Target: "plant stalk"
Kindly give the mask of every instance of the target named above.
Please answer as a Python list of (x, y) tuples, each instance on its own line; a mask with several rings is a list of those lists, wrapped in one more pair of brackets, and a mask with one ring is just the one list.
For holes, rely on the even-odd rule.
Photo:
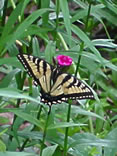
[[(64, 156), (67, 156), (67, 149), (68, 139), (68, 135), (69, 127), (66, 127), (65, 132), (64, 146)], [(69, 103), (68, 106), (67, 118), (67, 122), (71, 121), (70, 120), (71, 109), (71, 105), (72, 101), (70, 100), (67, 102)]]
[[(26, 77), (26, 73), (24, 71), (22, 78), (20, 77), (20, 82), (18, 86), (18, 89), (21, 90), (23, 89), (24, 82)], [(13, 126), (17, 117), (17, 115), (14, 115), (13, 123), (12, 124), (11, 131), (13, 131)], [(19, 108), (20, 103), (21, 99), (18, 99), (17, 101), (16, 108)], [(12, 141), (13, 137), (14, 136), (10, 135), (9, 140)], [(21, 72), (20, 75), (21, 76)]]
[(46, 122), (43, 135), (43, 138), (40, 151), (40, 156), (42, 156), (42, 154), (44, 147), (45, 140), (47, 131), (48, 124), (50, 115), (50, 110), (49, 113), (48, 113)]
[(3, 11), (2, 22), (2, 26), (6, 25), (5, 24), (6, 13), (7, 11), (8, 0), (5, 0), (4, 5)]
[[(84, 42), (82, 42), (80, 46), (80, 53), (78, 59), (77, 65), (76, 69), (75, 76), (77, 76), (77, 73), (79, 69), (81, 58), (82, 55), (81, 54), (84, 48)], [(67, 150), (68, 138), (68, 133), (69, 127), (67, 127), (65, 131), (65, 135), (64, 146), (64, 156), (67, 156), (67, 152), (68, 148)], [(90, 14), (91, 6), (91, 2), (89, 5), (87, 17), (85, 25), (85, 33), (87, 31), (88, 25), (88, 21)], [(69, 103), (67, 117), (67, 122), (71, 121), (70, 120), (71, 106), (71, 102), (67, 102)]]

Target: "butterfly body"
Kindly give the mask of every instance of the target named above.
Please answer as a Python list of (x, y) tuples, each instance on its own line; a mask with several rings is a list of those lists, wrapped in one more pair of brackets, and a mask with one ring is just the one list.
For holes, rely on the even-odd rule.
[(30, 55), (23, 54), (19, 54), (18, 57), (18, 58), (25, 68), (29, 75), (29, 76), (33, 77), (35, 86), (39, 85), (41, 89), (40, 92), (40, 97), (42, 102), (49, 105), (50, 106), (53, 104), (65, 102), (69, 101), (67, 100), (69, 99), (79, 99), (77, 100), (86, 99), (94, 99), (94, 96), (91, 90), (85, 83), (78, 79), (74, 76), (67, 73), (62, 73), (58, 68), (54, 68), (54, 67), (44, 60)]

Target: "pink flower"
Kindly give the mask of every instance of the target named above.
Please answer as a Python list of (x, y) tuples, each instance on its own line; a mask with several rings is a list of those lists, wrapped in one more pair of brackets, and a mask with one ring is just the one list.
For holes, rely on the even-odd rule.
[(59, 65), (64, 66), (70, 66), (72, 63), (72, 58), (68, 56), (62, 55), (58, 55), (56, 58), (58, 62)]

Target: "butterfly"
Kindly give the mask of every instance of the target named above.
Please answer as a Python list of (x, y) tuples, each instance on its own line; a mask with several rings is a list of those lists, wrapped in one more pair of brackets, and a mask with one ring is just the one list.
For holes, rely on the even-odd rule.
[(70, 99), (74, 100), (75, 99), (79, 100), (84, 99), (94, 99), (94, 96), (92, 90), (82, 81), (74, 76), (67, 73), (63, 73), (57, 68), (56, 68), (44, 60), (40, 58), (32, 56), (33, 55), (19, 54), (17, 56), (20, 61), (21, 62), (28, 73), (33, 79), (36, 86), (40, 85), (40, 96), (41, 102), (42, 102), (50, 106), (51, 108), (52, 104), (55, 104), (65, 102), (67, 102), (69, 98)]

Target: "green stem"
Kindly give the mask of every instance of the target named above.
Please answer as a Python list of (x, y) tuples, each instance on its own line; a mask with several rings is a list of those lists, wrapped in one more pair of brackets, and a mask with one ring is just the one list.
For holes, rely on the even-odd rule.
[(2, 20), (2, 26), (6, 25), (5, 24), (6, 12), (7, 10), (8, 0), (6, 0), (4, 3), (3, 15)]
[(82, 55), (81, 54), (84, 48), (84, 42), (82, 42), (80, 46), (79, 57), (78, 58), (77, 65), (75, 73), (75, 76), (77, 76), (77, 73), (79, 69), (81, 58)]
[(91, 1), (90, 1), (88, 9), (88, 13), (86, 19), (85, 27), (84, 31), (87, 32), (88, 25), (88, 21), (90, 16), (91, 8), (91, 3), (92, 5)]
[(42, 110), (42, 106), (41, 104), (37, 115), (37, 119), (39, 120), (40, 119), (40, 115)]
[(11, 4), (14, 10), (16, 7), (16, 6), (13, 0), (9, 0), (11, 1)]
[(46, 135), (48, 124), (50, 113), (48, 113), (46, 122), (43, 135), (43, 138), (40, 151), (40, 156), (42, 156), (42, 151), (43, 153), (44, 146)]
[[(68, 137), (68, 132), (69, 128), (68, 126), (65, 130), (65, 134), (64, 145), (64, 156), (67, 156), (67, 151)], [(68, 103), (69, 103), (68, 107), (67, 118), (67, 122), (71, 121), (70, 120), (71, 104), (71, 102), (69, 99)], [(61, 34), (59, 32), (58, 35), (62, 43), (65, 50), (69, 50)]]
[(94, 130), (93, 126), (92, 119), (93, 118), (89, 117), (89, 124), (91, 133), (94, 134)]
[[(28, 140), (27, 138), (19, 149), (20, 152), (23, 151), (26, 145), (29, 140), (29, 137)], [(42, 106), (40, 106), (37, 116), (38, 121), (39, 120), (42, 109)], [(33, 132), (35, 130), (37, 126), (35, 125), (32, 130)]]
[[(20, 72), (18, 76), (20, 76), (20, 82), (21, 83), (17, 82), (18, 86), (18, 89), (21, 90), (23, 89), (24, 82), (26, 77), (26, 73), (24, 72), (22, 77), (21, 79), (21, 74)], [(13, 126), (17, 117), (17, 115), (14, 115), (13, 123), (12, 124), (11, 131), (13, 131)], [(18, 99), (17, 101), (16, 108), (19, 108), (20, 102), (22, 100)], [(9, 138), (9, 139), (11, 142), (13, 138), (12, 134)]]
[[(65, 135), (64, 146), (64, 156), (67, 156), (67, 152), (68, 148), (67, 150), (68, 138), (68, 133), (69, 127), (67, 127), (65, 131)], [(78, 61), (76, 69), (75, 76), (77, 76), (77, 72), (78, 72), (81, 59), (81, 54), (84, 48), (84, 42), (82, 42), (80, 46), (80, 54), (78, 58)], [(87, 31), (88, 25), (88, 21), (90, 14), (91, 6), (91, 2), (89, 5), (87, 17), (85, 27), (85, 33)], [(69, 103), (67, 115), (67, 122), (71, 121), (70, 120), (71, 105), (71, 104), (70, 100)], [(60, 35), (59, 37), (61, 37)]]
[[(65, 130), (65, 134), (64, 145), (64, 156), (67, 156), (67, 150), (68, 138), (68, 134), (69, 128), (68, 126)], [(71, 121), (70, 120), (71, 108), (71, 101), (69, 101), (68, 107), (67, 118), (67, 122)]]
[(69, 50), (66, 43), (65, 42), (61, 34), (58, 32), (58, 35), (61, 41), (61, 43), (62, 43), (65, 50)]
[[(10, 0), (11, 2), (11, 4), (14, 10), (16, 7), (14, 0)], [(18, 19), (20, 23), (21, 21), (21, 16), (18, 16)]]
[[(81, 55), (84, 48), (84, 43), (83, 41), (80, 45), (80, 48), (78, 60), (76, 69), (75, 76), (77, 76), (77, 72), (78, 72), (81, 60), (81, 56), (83, 55)], [(88, 21), (90, 16), (91, 6), (91, 1), (89, 4), (88, 12), (85, 25), (84, 32), (87, 32), (88, 25)]]
[(37, 2), (37, 6), (39, 10), (41, 7), (41, 0), (38, 0)]
[(21, 152), (24, 150), (25, 146), (29, 140), (29, 139), (30, 138), (26, 139), (22, 145), (19, 150)]
[(56, 20), (56, 30), (58, 28), (59, 20), (58, 15), (59, 17), (60, 7), (59, 0), (56, 0), (56, 17), (57, 15)]

